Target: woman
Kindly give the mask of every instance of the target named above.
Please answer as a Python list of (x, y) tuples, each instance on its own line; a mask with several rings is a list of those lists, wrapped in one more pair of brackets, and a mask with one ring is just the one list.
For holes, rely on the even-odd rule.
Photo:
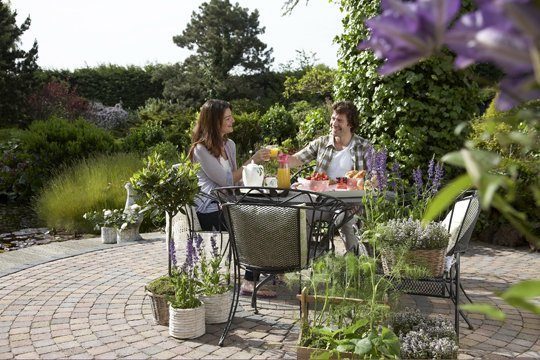
[[(235, 143), (227, 135), (233, 132), (234, 119), (232, 115), (232, 107), (227, 101), (212, 99), (206, 102), (201, 108), (199, 117), (194, 129), (192, 137), (192, 143), (189, 153), (191, 161), (201, 164), (201, 169), (198, 174), (200, 191), (206, 195), (210, 195), (215, 188), (225, 186), (231, 186), (239, 183), (242, 177), (242, 167), (238, 168), (236, 161), (236, 150)], [(226, 229), (226, 225), (217, 201), (208, 196), (199, 196), (196, 200), (196, 211), (202, 230), (207, 231)], [(254, 274), (246, 270), (245, 280), (242, 286), (242, 293), (247, 295), (253, 291)], [(260, 149), (246, 163), (254, 162), (259, 163), (266, 161), (270, 158), (270, 151), (266, 149)], [(276, 296), (274, 291), (260, 289), (257, 294), (261, 296)]]

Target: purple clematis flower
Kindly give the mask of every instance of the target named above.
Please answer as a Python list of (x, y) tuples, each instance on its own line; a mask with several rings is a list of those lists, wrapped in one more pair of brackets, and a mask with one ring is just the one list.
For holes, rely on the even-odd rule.
[(386, 60), (385, 64), (379, 68), (379, 73), (383, 75), (391, 74), (430, 56), (442, 46), (446, 29), (451, 20), (455, 17), (460, 7), (460, 0), (421, 0), (405, 3), (399, 0), (382, 0), (382, 6), (383, 10), (382, 14), (366, 21), (366, 25), (371, 29), (371, 37), (358, 45), (358, 50), (372, 49), (377, 58)]

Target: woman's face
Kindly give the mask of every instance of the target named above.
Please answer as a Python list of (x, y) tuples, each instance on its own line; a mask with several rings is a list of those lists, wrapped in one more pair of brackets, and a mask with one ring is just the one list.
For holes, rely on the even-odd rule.
[(224, 113), (221, 124), (221, 134), (224, 135), (228, 134), (233, 132), (233, 128), (234, 120), (231, 110), (227, 108)]

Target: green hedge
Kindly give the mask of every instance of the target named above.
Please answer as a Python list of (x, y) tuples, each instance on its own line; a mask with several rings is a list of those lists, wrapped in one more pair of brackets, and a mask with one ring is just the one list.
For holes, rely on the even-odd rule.
[(125, 67), (114, 65), (103, 65), (93, 68), (83, 68), (72, 71), (66, 70), (43, 70), (39, 76), (44, 83), (57, 79), (67, 81), (72, 87), (76, 87), (78, 94), (92, 101), (99, 101), (105, 105), (112, 106), (121, 102), (124, 108), (131, 109), (135, 109), (144, 105), (146, 100), (150, 98), (157, 98), (162, 97), (163, 87), (161, 83), (152, 80), (153, 66), (142, 67), (132, 66)]

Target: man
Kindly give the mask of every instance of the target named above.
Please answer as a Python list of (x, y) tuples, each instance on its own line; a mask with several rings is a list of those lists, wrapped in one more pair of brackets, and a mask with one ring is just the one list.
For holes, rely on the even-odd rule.
[[(358, 110), (352, 102), (344, 101), (333, 103), (332, 107), (333, 111), (330, 121), (331, 134), (320, 137), (312, 141), (304, 148), (289, 158), (289, 167), (295, 167), (300, 166), (313, 160), (316, 160), (315, 172), (325, 172), (331, 180), (339, 177), (343, 177), (349, 170), (364, 170), (366, 163), (367, 150), (370, 145), (368, 141), (360, 137), (354, 133), (358, 125)], [(342, 226), (340, 230), (341, 235), (345, 242), (346, 250), (348, 251), (358, 252), (359, 241), (357, 236), (355, 235), (353, 226), (355, 219), (353, 218)]]

